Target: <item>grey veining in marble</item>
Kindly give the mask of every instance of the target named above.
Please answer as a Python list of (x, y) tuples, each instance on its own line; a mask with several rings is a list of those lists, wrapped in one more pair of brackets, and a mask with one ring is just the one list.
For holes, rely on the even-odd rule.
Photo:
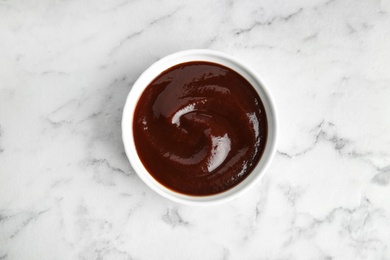
[[(96, 1), (0, 0), (0, 259), (264, 259), (390, 259), (390, 2), (386, 0), (354, 1), (350, 0), (246, 1), (142, 1), (138, 0)], [(236, 57), (253, 67), (267, 83), (278, 108), (280, 128), (278, 151), (262, 182), (238, 199), (222, 205), (209, 207), (189, 207), (170, 202), (150, 190), (134, 173), (124, 153), (120, 126), (123, 106), (127, 95), (137, 77), (152, 63), (170, 53), (191, 48), (205, 48), (223, 51)]]

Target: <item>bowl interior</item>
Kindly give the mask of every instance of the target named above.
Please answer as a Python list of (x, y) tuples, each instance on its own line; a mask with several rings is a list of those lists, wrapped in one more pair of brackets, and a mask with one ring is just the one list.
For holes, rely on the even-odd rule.
[[(161, 195), (167, 198), (180, 203), (194, 205), (203, 205), (219, 203), (235, 198), (255, 184), (263, 175), (271, 161), (276, 149), (277, 125), (276, 111), (271, 97), (263, 82), (253, 70), (233, 57), (219, 52), (208, 50), (189, 50), (172, 54), (158, 61), (148, 68), (138, 79), (134, 84), (129, 94), (123, 111), (122, 126), (122, 133), (125, 150), (131, 164), (138, 175), (148, 186)], [(217, 63), (225, 66), (234, 70), (243, 76), (252, 85), (259, 95), (263, 103), (266, 112), (268, 124), (268, 133), (265, 150), (258, 164), (248, 176), (237, 185), (228, 190), (218, 194), (207, 196), (190, 196), (173, 191), (167, 188), (154, 179), (147, 171), (138, 157), (134, 143), (132, 126), (133, 122), (134, 111), (138, 101), (144, 90), (154, 78), (167, 69), (175, 65), (190, 61), (205, 61)]]

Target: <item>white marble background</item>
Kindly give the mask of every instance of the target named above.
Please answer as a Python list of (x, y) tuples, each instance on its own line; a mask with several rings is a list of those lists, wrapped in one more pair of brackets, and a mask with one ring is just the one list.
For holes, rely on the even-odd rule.
[[(120, 0), (116, 1), (38, 0), (0, 0), (0, 259), (263, 259), (390, 259), (390, 2), (373, 0), (359, 1), (346, 0), (188, 1), (162, 1)], [(183, 206), (166, 200), (152, 191), (136, 176), (124, 154), (120, 126), (122, 108), (132, 84), (144, 69), (159, 58), (177, 51), (192, 48), (209, 48), (229, 53), (251, 65), (267, 82), (277, 104), (280, 122), (280, 136), (277, 153), (269, 170), (261, 183), (238, 199), (220, 206), (204, 207)]]

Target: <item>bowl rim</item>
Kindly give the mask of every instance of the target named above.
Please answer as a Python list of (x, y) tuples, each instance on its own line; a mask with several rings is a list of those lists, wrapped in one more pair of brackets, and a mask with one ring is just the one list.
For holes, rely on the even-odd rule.
[[(130, 162), (131, 166), (143, 182), (150, 188), (162, 196), (172, 201), (187, 205), (214, 205), (229, 201), (234, 199), (250, 189), (261, 180), (268, 168), (276, 151), (278, 131), (277, 114), (275, 103), (265, 83), (253, 69), (238, 59), (225, 53), (213, 50), (203, 49), (191, 49), (173, 53), (162, 58), (155, 62), (140, 75), (133, 85), (128, 95), (123, 109), (121, 126), (122, 130), (122, 137), (125, 153)], [(255, 90), (259, 95), (263, 103), (267, 117), (268, 131), (266, 146), (260, 160), (250, 174), (238, 184), (227, 190), (217, 194), (202, 196), (193, 196), (180, 193), (172, 190), (159, 183), (146, 169), (143, 165), (137, 154), (133, 137), (133, 117), (134, 111), (140, 97), (144, 90), (149, 84), (153, 80), (164, 71), (177, 64), (191, 61), (201, 61), (212, 62), (220, 64), (236, 71), (251, 83)]]

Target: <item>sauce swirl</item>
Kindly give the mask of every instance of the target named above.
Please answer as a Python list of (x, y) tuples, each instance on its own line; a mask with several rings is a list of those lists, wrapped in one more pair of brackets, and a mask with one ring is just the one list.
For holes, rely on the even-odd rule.
[(265, 147), (267, 135), (267, 120), (264, 107), (257, 93), (248, 81), (235, 71), (219, 64), (202, 61), (196, 61), (179, 64), (168, 69), (155, 78), (146, 88), (139, 99), (134, 114), (133, 126), (134, 140), (138, 156), (149, 173), (160, 183), (171, 190), (188, 195), (202, 196), (216, 194), (230, 189), (246, 178), (257, 164), (261, 157)]

